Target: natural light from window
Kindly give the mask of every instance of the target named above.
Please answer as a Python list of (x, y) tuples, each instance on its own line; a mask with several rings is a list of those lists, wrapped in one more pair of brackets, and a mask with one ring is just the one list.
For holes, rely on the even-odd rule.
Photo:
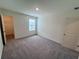
[(36, 20), (34, 19), (29, 19), (29, 31), (35, 31), (36, 24)]

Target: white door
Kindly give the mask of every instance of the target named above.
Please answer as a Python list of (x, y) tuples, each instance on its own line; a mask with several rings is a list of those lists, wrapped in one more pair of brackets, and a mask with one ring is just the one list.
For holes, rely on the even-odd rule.
[(79, 40), (78, 38), (77, 46), (75, 50), (79, 52)]
[(77, 23), (73, 23), (68, 25), (67, 26), (65, 30), (64, 39), (64, 43), (62, 44), (66, 47), (73, 49), (75, 49), (77, 45), (77, 40), (78, 28), (78, 24)]

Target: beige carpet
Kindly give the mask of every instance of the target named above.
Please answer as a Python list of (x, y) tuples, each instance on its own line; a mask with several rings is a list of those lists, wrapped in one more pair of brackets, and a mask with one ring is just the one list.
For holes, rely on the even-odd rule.
[(76, 52), (66, 48), (62, 47), (61, 45), (54, 42), (50, 40), (37, 36), (32, 36), (32, 37), (20, 39), (9, 41), (8, 43), (4, 48), (2, 56), (2, 59), (78, 59), (78, 57), (79, 53)]

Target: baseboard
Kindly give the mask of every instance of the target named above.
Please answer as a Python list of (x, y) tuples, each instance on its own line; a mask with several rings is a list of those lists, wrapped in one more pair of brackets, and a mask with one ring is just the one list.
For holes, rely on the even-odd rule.
[(57, 44), (61, 45), (62, 46), (61, 44), (57, 42), (45, 37), (38, 34), (38, 36), (39, 36), (45, 39), (50, 40), (56, 43)]
[(19, 38), (14, 38), (17, 39), (21, 39), (28, 38), (39, 34), (34, 34), (32, 35), (26, 36)]
[[(57, 44), (61, 45), (61, 46), (66, 48), (68, 47), (66, 47), (61, 44), (50, 39), (42, 36), (38, 34), (38, 36), (42, 37), (42, 38), (50, 40), (56, 43)], [(75, 51), (73, 52), (79, 53), (78, 51), (68, 48), (68, 49), (70, 49), (71, 51)]]

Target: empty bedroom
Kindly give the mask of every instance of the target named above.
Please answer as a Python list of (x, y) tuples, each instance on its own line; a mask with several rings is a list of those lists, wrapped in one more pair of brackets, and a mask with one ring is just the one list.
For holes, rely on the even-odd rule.
[(0, 59), (78, 59), (79, 57), (79, 1), (77, 0), (4, 0), (0, 0)]

